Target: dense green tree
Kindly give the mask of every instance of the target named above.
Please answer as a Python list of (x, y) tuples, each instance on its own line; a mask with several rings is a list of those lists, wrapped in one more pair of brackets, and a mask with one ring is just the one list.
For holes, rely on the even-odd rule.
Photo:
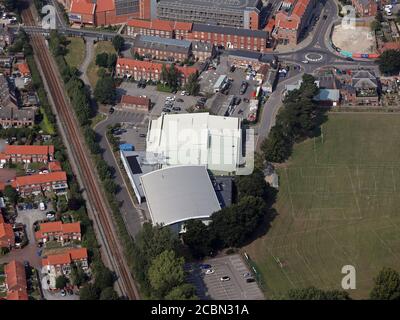
[(208, 228), (202, 221), (198, 220), (190, 220), (185, 224), (186, 231), (183, 235), (183, 239), (184, 243), (188, 246), (194, 258), (200, 259), (207, 255), (211, 252), (212, 248), (211, 244), (212, 242), (211, 235)]
[(288, 299), (293, 300), (350, 300), (350, 296), (346, 291), (334, 290), (329, 290), (325, 291), (314, 287), (309, 287), (307, 288), (297, 289), (293, 289), (288, 292)]
[(96, 287), (102, 290), (108, 287), (112, 287), (114, 282), (114, 276), (112, 272), (106, 267), (102, 264), (101, 264), (95, 268), (94, 269), (94, 273), (95, 283)]
[(111, 77), (106, 77), (98, 80), (94, 92), (94, 96), (96, 100), (100, 103), (105, 104), (114, 104), (116, 97), (116, 91), (114, 81)]
[(111, 287), (107, 287), (102, 290), (100, 296), (100, 300), (119, 300), (119, 297), (116, 291)]
[(251, 196), (263, 198), (265, 201), (268, 196), (270, 191), (270, 187), (265, 180), (265, 177), (262, 171), (256, 168), (251, 175), (235, 176), (235, 183), (237, 188), (239, 199), (240, 199), (246, 196)]
[(113, 38), (112, 43), (115, 49), (118, 53), (124, 48), (125, 42), (124, 38), (121, 36), (119, 35), (117, 35)]
[(14, 205), (17, 203), (19, 196), (19, 195), (15, 188), (14, 188), (10, 185), (6, 185), (4, 189), (3, 194), (10, 202), (11, 203)]
[(197, 300), (198, 298), (196, 295), (194, 286), (190, 284), (183, 284), (172, 289), (165, 297), (166, 300)]
[(96, 65), (104, 68), (108, 67), (108, 56), (109, 56), (107, 52), (103, 52), (98, 54), (97, 53), (96, 60)]
[(68, 281), (66, 277), (62, 275), (56, 278), (56, 284), (55, 284), (57, 289), (62, 289), (66, 287)]
[(107, 66), (111, 71), (116, 65), (116, 64), (118, 57), (116, 54), (109, 54), (107, 60)]
[(170, 250), (166, 250), (156, 257), (151, 263), (148, 273), (149, 280), (155, 294), (159, 295), (159, 297), (163, 297), (175, 287), (181, 285), (184, 281), (185, 274), (183, 269), (184, 263), (184, 259), (181, 257), (177, 257), (174, 251)]
[(79, 265), (75, 265), (72, 267), (70, 279), (73, 285), (80, 287), (86, 280), (86, 275), (85, 273)]
[(91, 283), (88, 283), (82, 287), (79, 292), (80, 298), (80, 300), (98, 300), (100, 296), (100, 290), (96, 286)]
[(197, 72), (195, 73), (190, 75), (185, 86), (185, 90), (189, 92), (189, 94), (195, 96), (199, 94), (200, 90), (200, 86), (198, 78), (198, 74)]
[(383, 268), (378, 275), (374, 280), (374, 286), (370, 294), (370, 298), (376, 300), (400, 300), (400, 277), (399, 273), (395, 270), (390, 268)]
[(281, 124), (276, 124), (271, 130), (268, 137), (262, 142), (261, 149), (264, 155), (266, 160), (270, 162), (282, 163), (288, 159), (292, 152), (292, 148), (293, 144), (292, 140), (286, 135), (285, 136), (284, 130)]
[(385, 50), (380, 56), (378, 60), (379, 68), (382, 73), (390, 75), (395, 75), (399, 74), (400, 70), (400, 50)]
[(264, 200), (258, 197), (246, 196), (241, 199), (238, 203), (222, 209), (212, 215), (212, 221), (209, 227), (212, 234), (216, 239), (218, 239), (221, 246), (230, 247), (237, 247), (242, 245), (255, 230), (259, 225), (263, 218), (267, 210)]

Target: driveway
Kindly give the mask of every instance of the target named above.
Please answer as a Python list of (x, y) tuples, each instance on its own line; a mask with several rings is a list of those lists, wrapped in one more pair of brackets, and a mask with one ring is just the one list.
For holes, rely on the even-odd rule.
[(138, 117), (135, 113), (130, 112), (126, 112), (126, 114), (121, 115), (119, 111), (115, 111), (113, 115), (110, 116), (105, 120), (99, 123), (95, 128), (95, 130), (100, 140), (99, 142), (103, 152), (103, 158), (114, 170), (114, 182), (121, 187), (116, 196), (118, 201), (122, 202), (120, 210), (126, 225), (128, 231), (133, 238), (140, 230), (142, 225), (147, 219), (143, 210), (135, 203), (128, 190), (121, 173), (121, 169), (119, 167), (113, 154), (112, 150), (105, 137), (107, 128), (107, 126), (120, 122), (129, 122), (134, 125), (140, 125), (144, 119), (143, 115)]

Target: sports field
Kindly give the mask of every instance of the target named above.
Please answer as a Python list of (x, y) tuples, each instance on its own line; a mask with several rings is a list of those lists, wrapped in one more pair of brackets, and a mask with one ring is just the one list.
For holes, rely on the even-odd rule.
[(353, 265), (356, 269), (356, 278), (357, 290), (348, 290), (353, 298), (367, 298), (372, 285), (372, 280), (384, 265), (400, 270), (400, 114), (330, 114), (329, 119), (322, 127), (322, 135), (296, 146), (292, 157), (285, 167), (279, 168), (280, 188), (276, 208), (278, 215), (272, 223), (272, 227), (264, 237), (260, 238), (245, 248), (263, 276), (264, 288), (267, 298), (278, 297), (286, 293), (288, 289), (313, 285), (323, 289), (334, 288), (341, 289), (341, 270), (344, 265)]

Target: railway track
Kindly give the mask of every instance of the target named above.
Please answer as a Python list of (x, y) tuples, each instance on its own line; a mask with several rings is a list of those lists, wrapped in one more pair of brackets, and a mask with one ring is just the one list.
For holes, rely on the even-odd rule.
[[(99, 185), (91, 160), (87, 154), (78, 123), (73, 113), (72, 107), (65, 96), (64, 88), (58, 75), (58, 70), (42, 35), (31, 35), (32, 47), (39, 62), (46, 80), (57, 111), (62, 124), (64, 124), (66, 135), (78, 168), (80, 172), (87, 195), (88, 200), (93, 210), (93, 215), (99, 231), (102, 236), (104, 244), (102, 248), (107, 255), (112, 266), (118, 277), (117, 284), (122, 294), (131, 300), (139, 299), (138, 292), (123, 253), (123, 250), (117, 238), (112, 217)], [(32, 8), (32, 6), (23, 11), (22, 17), (26, 25), (32, 26), (36, 25)]]

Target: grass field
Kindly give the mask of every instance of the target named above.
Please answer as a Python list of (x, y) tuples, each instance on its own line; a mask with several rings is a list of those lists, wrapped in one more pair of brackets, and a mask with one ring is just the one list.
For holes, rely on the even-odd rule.
[(104, 52), (111, 53), (116, 53), (116, 52), (111, 42), (105, 41), (99, 41), (99, 42), (95, 44), (95, 50), (93, 59), (89, 65), (87, 72), (87, 75), (91, 85), (93, 89), (97, 83), (98, 77), (97, 73), (99, 69), (95, 62), (97, 54)]
[(267, 298), (278, 297), (286, 293), (288, 289), (313, 285), (323, 289), (334, 288), (341, 289), (342, 267), (348, 264), (356, 268), (356, 279), (357, 289), (348, 291), (353, 298), (367, 298), (375, 277), (382, 267), (389, 266), (400, 270), (400, 114), (329, 114), (329, 120), (322, 127), (322, 135), (296, 146), (292, 157), (285, 167), (279, 168), (280, 188), (276, 206), (278, 215), (274, 220), (268, 233), (245, 248), (247, 252), (255, 262), (262, 276)]
[(68, 39), (69, 43), (67, 47), (68, 51), (67, 55), (65, 57), (66, 61), (70, 67), (80, 68), (79, 67), (82, 62), (83, 62), (85, 55), (85, 46), (84, 42), (82, 38), (74, 37), (70, 37), (66, 39)]

